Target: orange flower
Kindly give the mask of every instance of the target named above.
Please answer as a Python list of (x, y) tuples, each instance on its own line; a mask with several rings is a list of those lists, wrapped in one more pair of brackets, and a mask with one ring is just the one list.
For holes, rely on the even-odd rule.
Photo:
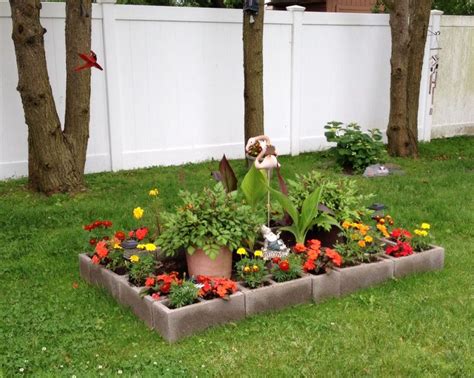
[(363, 240), (359, 240), (358, 244), (360, 248), (361, 246), (362, 248), (366, 246), (366, 242)]
[(316, 260), (319, 256), (320, 254), (320, 250), (318, 249), (319, 250), (310, 249), (307, 253), (308, 259)]
[(101, 241), (97, 243), (95, 250), (98, 256), (102, 259), (108, 256), (108, 250), (106, 246), (108, 244), (104, 241)]
[(377, 224), (377, 229), (382, 233), (384, 237), (390, 237), (390, 235), (387, 230), (387, 227), (386, 226), (381, 224)]
[(301, 253), (306, 251), (306, 247), (301, 243), (297, 243), (294, 247), (294, 251), (297, 253)]
[(319, 250), (321, 246), (321, 242), (320, 241), (316, 239), (313, 239), (308, 241), (309, 247), (310, 249), (315, 250)]
[(100, 263), (100, 260), (98, 256), (96, 255), (95, 254), (92, 258), (92, 263), (97, 265), (98, 264)]
[(342, 256), (334, 250), (329, 248), (326, 248), (325, 252), (326, 256), (330, 258), (335, 266), (341, 266), (341, 265), (343, 261)]

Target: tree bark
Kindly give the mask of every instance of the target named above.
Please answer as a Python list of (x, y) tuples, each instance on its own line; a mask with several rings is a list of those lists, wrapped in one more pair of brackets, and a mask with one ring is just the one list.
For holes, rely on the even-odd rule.
[(392, 44), (391, 67), (390, 114), (387, 132), (389, 153), (394, 156), (405, 156), (418, 157), (418, 142), (417, 122), (419, 102), (420, 85), (424, 52), (431, 5), (431, 0), (399, 0), (393, 1), (385, 0), (384, 2), (390, 11), (390, 21)]
[(67, 72), (66, 93), (66, 104), (64, 134), (75, 157), (76, 170), (82, 175), (84, 174), (87, 147), (89, 136), (90, 108), (91, 82), (91, 73), (90, 69), (86, 69), (76, 72), (73, 69), (83, 63), (78, 56), (79, 52), (88, 54), (91, 49), (91, 19), (92, 7), (91, 0), (68, 0), (66, 3), (66, 68)]
[[(44, 35), (46, 31), (40, 23), (40, 16), (41, 4), (39, 0), (10, 0), (13, 30), (12, 37), (14, 44), (17, 63), (19, 80), (17, 89), (21, 97), (25, 115), (25, 121), (28, 127), (28, 179), (29, 187), (33, 190), (49, 194), (57, 192), (75, 192), (83, 188), (83, 170), (78, 170), (77, 154), (86, 148), (79, 148), (74, 135), (79, 134), (74, 125), (74, 111), (69, 111), (69, 120), (68, 133), (62, 131), (53, 96), (48, 75), (44, 45)], [(81, 103), (79, 107), (83, 112), (85, 104)], [(78, 83), (81, 92), (84, 84)], [(69, 109), (73, 109), (77, 106), (68, 105)], [(89, 114), (87, 109), (87, 129)]]
[(245, 136), (244, 145), (250, 137), (264, 134), (264, 110), (263, 87), (263, 44), (264, 0), (259, 0), (259, 10), (257, 15), (253, 15), (254, 22), (250, 24), (250, 14), (244, 11), (243, 20), (243, 38), (244, 60), (244, 96), (245, 112), (244, 123)]

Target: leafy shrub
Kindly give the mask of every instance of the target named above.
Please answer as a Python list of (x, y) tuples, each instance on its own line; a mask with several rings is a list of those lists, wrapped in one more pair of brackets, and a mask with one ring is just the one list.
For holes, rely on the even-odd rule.
[(157, 241), (166, 255), (173, 255), (182, 248), (186, 249), (189, 254), (193, 254), (198, 249), (202, 249), (211, 259), (215, 259), (219, 253), (221, 247), (226, 246), (233, 250), (237, 249), (242, 243), (248, 244), (255, 239), (260, 222), (254, 211), (249, 206), (238, 201), (233, 193), (227, 194), (220, 183), (211, 188), (206, 188), (199, 194), (190, 193), (186, 191), (179, 194), (183, 204), (175, 213), (169, 213), (164, 216), (163, 232)]
[(351, 123), (345, 126), (341, 122), (331, 121), (325, 127), (326, 130), (325, 135), (328, 142), (334, 142), (338, 144), (334, 149), (338, 163), (344, 168), (353, 170), (356, 172), (361, 172), (369, 165), (382, 162), (386, 153), (384, 145), (382, 141), (382, 133), (377, 129), (373, 129), (363, 133), (360, 126), (355, 123)]
[(191, 281), (186, 281), (184, 280), (179, 283), (175, 282), (172, 283), (169, 295), (168, 297), (171, 308), (179, 308), (188, 305), (192, 304), (197, 301), (198, 295), (200, 289)]
[(358, 185), (356, 181), (348, 178), (343, 177), (335, 179), (328, 177), (316, 171), (311, 171), (302, 175), (297, 174), (294, 180), (287, 180), (288, 184), (288, 195), (293, 204), (300, 210), (305, 199), (317, 188), (324, 186), (324, 190), (321, 194), (320, 203), (324, 205), (332, 211), (338, 221), (342, 221), (346, 219), (359, 219), (370, 212), (364, 205), (374, 194), (360, 194), (358, 190)]

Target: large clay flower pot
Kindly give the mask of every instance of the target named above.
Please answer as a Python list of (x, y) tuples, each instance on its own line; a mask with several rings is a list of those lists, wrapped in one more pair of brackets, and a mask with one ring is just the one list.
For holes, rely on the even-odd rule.
[(232, 262), (232, 252), (226, 247), (222, 247), (216, 259), (212, 260), (206, 255), (202, 249), (196, 250), (192, 255), (186, 254), (186, 255), (189, 276), (205, 275), (209, 276), (231, 278)]

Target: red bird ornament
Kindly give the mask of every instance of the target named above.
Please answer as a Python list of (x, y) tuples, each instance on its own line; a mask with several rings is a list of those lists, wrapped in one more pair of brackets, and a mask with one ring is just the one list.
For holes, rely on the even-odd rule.
[(81, 53), (78, 54), (80, 58), (84, 60), (86, 63), (74, 69), (77, 72), (83, 69), (85, 69), (94, 67), (100, 69), (98, 70), (103, 70), (103, 69), (97, 62), (97, 55), (91, 50), (91, 51), (89, 56)]

